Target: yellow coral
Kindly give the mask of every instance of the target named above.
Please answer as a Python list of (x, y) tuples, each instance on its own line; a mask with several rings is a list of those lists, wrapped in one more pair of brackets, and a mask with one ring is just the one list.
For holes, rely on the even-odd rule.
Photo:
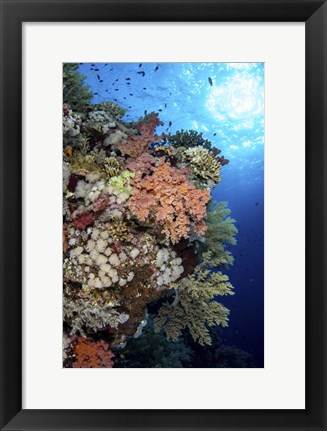
[(120, 171), (120, 165), (116, 158), (114, 157), (108, 157), (110, 158), (105, 158), (104, 169), (105, 172), (108, 178), (109, 177), (110, 178), (116, 176)]

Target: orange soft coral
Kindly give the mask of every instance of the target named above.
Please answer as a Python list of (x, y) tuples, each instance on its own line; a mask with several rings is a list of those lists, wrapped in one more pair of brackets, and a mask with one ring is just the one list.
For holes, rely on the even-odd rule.
[(102, 340), (97, 342), (94, 342), (90, 340), (79, 337), (74, 347), (74, 351), (76, 356), (76, 360), (73, 364), (73, 368), (112, 368), (115, 363), (111, 360), (115, 355), (108, 349), (109, 345)]
[(203, 235), (206, 229), (203, 220), (206, 214), (206, 204), (210, 199), (210, 195), (209, 191), (205, 189), (201, 190), (197, 189), (188, 179), (186, 172), (181, 171), (176, 169), (161, 159), (151, 175), (146, 175), (141, 171), (136, 172), (133, 182), (133, 187), (129, 203), (129, 207), (131, 211), (141, 222), (145, 222), (148, 218), (153, 217), (162, 227), (163, 233), (175, 244), (183, 238), (188, 238), (192, 225), (195, 233)]
[(123, 156), (127, 155), (133, 159), (139, 158), (138, 157), (147, 151), (151, 143), (160, 141), (164, 136), (163, 134), (159, 136), (155, 134), (156, 127), (163, 124), (159, 119), (157, 113), (151, 113), (138, 122), (135, 127), (141, 135), (133, 135), (128, 137), (127, 143), (120, 143), (116, 144), (116, 148), (121, 152)]

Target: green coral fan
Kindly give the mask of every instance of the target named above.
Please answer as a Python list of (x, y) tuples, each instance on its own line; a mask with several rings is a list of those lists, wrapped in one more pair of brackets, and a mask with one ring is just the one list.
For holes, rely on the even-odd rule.
[(197, 267), (194, 272), (174, 285), (176, 295), (173, 303), (165, 303), (160, 309), (155, 321), (155, 328), (157, 332), (163, 327), (169, 339), (175, 341), (182, 335), (182, 331), (187, 328), (190, 332), (193, 339), (202, 345), (211, 344), (211, 339), (207, 325), (210, 326), (217, 325), (228, 326), (228, 322), (229, 310), (221, 304), (214, 300), (215, 296), (233, 295), (232, 286), (227, 275), (224, 275), (220, 272), (212, 272), (205, 267), (210, 263), (210, 253), (204, 254), (204, 262)]
[(227, 202), (222, 202), (218, 203), (212, 200), (209, 204), (207, 214), (205, 221), (207, 228), (204, 239), (204, 242), (197, 242), (197, 247), (202, 255), (206, 251), (211, 251), (211, 258), (210, 263), (212, 267), (216, 267), (232, 265), (234, 261), (234, 259), (231, 252), (226, 249), (226, 244), (236, 245), (237, 241), (235, 237), (238, 231), (235, 225), (236, 221), (230, 217), (231, 210), (227, 206)]
[(73, 111), (80, 112), (85, 112), (86, 108), (90, 106), (93, 93), (89, 91), (90, 87), (84, 84), (85, 76), (78, 71), (78, 63), (65, 63), (63, 66), (63, 99), (64, 103), (68, 103), (71, 107)]

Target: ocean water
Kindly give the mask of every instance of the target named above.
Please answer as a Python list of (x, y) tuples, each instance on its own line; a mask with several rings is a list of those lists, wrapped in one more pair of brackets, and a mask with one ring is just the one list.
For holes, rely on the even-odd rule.
[(160, 119), (165, 124), (157, 130), (174, 133), (179, 130), (195, 130), (203, 133), (203, 137), (211, 141), (230, 162), (222, 168), (222, 181), (213, 191), (213, 198), (219, 201), (227, 201), (239, 232), (237, 236), (237, 245), (230, 248), (236, 260), (227, 272), (235, 289), (235, 296), (224, 297), (223, 303), (231, 310), (229, 327), (222, 330), (223, 342), (228, 345), (234, 345), (252, 354), (257, 367), (264, 367), (264, 65), (259, 63), (95, 63), (81, 63), (78, 70), (86, 76), (85, 81), (94, 93), (93, 102), (114, 101), (127, 110), (123, 119), (127, 121), (136, 121), (146, 112), (158, 111)]

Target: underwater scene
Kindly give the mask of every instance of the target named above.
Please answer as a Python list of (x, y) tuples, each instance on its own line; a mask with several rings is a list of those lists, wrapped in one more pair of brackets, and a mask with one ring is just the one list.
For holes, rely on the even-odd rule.
[(144, 63), (63, 63), (63, 368), (264, 368), (264, 63)]

